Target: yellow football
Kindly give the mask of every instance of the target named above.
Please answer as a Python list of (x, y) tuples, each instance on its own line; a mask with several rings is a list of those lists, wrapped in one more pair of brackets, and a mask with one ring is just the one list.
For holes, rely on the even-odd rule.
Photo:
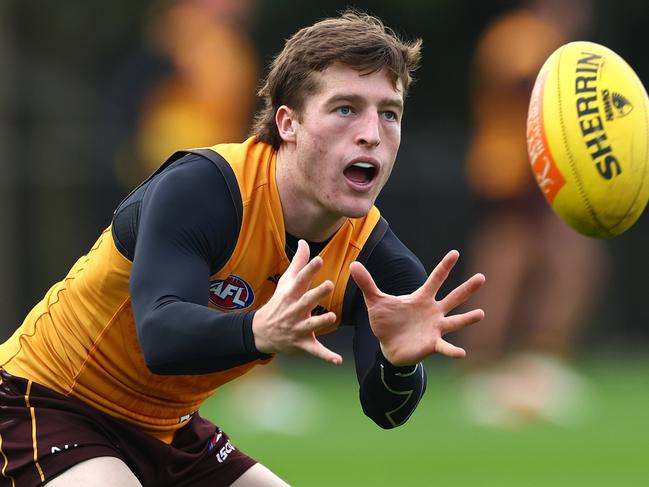
[(531, 95), (527, 123), (527, 144), (530, 163), (539, 187), (554, 210), (563, 220), (580, 233), (597, 238), (606, 238), (620, 234), (634, 224), (642, 213), (649, 197), (649, 102), (643, 85), (631, 67), (616, 52), (596, 43), (580, 41), (566, 44), (556, 50), (546, 61), (539, 72)]

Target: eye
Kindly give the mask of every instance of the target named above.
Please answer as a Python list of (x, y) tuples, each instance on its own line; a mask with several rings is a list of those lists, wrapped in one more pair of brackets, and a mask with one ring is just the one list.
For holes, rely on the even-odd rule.
[(353, 112), (351, 107), (349, 106), (342, 106), (336, 108), (336, 113), (344, 117), (346, 117), (350, 116)]
[(381, 113), (383, 114), (382, 115), (385, 120), (392, 121), (398, 121), (398, 116), (396, 112), (392, 111), (385, 111)]

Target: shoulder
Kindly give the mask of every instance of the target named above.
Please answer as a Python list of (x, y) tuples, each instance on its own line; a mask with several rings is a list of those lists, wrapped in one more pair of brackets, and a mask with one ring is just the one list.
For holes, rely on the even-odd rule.
[(234, 175), (228, 164), (220, 155), (213, 153), (212, 160), (201, 154), (188, 153), (152, 178), (151, 186), (163, 188), (168, 191), (175, 191), (200, 197), (205, 193), (196, 190), (206, 189), (208, 193), (214, 193), (215, 186), (229, 187), (230, 180)]
[(186, 223), (203, 219), (208, 216), (217, 217), (223, 217), (223, 212), (230, 213), (234, 209), (235, 215), (240, 216), (241, 197), (236, 186), (236, 179), (229, 166), (218, 154), (214, 154), (214, 159), (210, 160), (202, 155), (192, 154), (187, 154), (153, 177), (150, 181), (142, 196), (144, 210), (162, 210), (169, 213), (160, 217), (176, 216)]
[[(393, 295), (404, 295), (412, 293), (424, 283), (427, 277), (426, 271), (420, 261), (412, 251), (402, 242), (397, 237), (389, 227), (383, 218), (377, 226), (378, 240), (371, 245), (366, 245), (361, 251), (361, 256), (357, 260), (363, 263), (381, 291)], [(350, 277), (345, 294), (345, 302), (343, 308), (343, 323), (357, 325), (367, 319), (365, 302), (361, 293), (354, 281)]]
[(150, 254), (156, 248), (168, 248), (186, 251), (201, 255), (209, 262), (212, 269), (216, 269), (234, 246), (241, 226), (242, 200), (221, 167), (201, 155), (189, 154), (166, 166), (132, 193), (119, 207), (113, 219), (114, 237), (121, 244), (122, 253), (130, 258), (136, 254), (136, 248), (145, 248)]
[(388, 227), (383, 236), (375, 246), (368, 258), (365, 265), (381, 289), (387, 292), (391, 289), (406, 292), (411, 292), (418, 288), (426, 279), (427, 275), (422, 263), (414, 253), (396, 236), (392, 230)]

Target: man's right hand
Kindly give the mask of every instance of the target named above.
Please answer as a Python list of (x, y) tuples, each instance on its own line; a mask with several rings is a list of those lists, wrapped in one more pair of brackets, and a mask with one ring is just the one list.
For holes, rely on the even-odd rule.
[(313, 278), (323, 265), (322, 257), (317, 256), (309, 261), (310, 253), (307, 242), (301, 239), (298, 244), (298, 248), (289, 266), (278, 282), (276, 290), (268, 302), (254, 314), (252, 326), (256, 348), (263, 353), (293, 353), (305, 351), (318, 358), (336, 365), (342, 364), (342, 357), (329, 349), (316, 339), (315, 332), (330, 326), (336, 321), (336, 313), (330, 312), (320, 315), (311, 315), (312, 310), (316, 307), (319, 301), (331, 293), (334, 287), (332, 282), (328, 280), (309, 290)]

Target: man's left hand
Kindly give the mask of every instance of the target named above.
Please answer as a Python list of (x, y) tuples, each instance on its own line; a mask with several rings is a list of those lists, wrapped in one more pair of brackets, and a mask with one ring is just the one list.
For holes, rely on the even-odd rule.
[(445, 334), (459, 330), (484, 319), (484, 310), (476, 309), (460, 314), (447, 316), (447, 314), (470, 298), (485, 282), (484, 274), (476, 274), (438, 301), (436, 295), (459, 258), (459, 252), (454, 250), (449, 252), (435, 268), (422, 286), (411, 294), (402, 296), (395, 296), (384, 293), (378, 288), (367, 269), (360, 262), (353, 262), (350, 267), (352, 277), (362, 292), (366, 303), (371, 327), (374, 333), (379, 340), (382, 352), (388, 361), (396, 366), (414, 365), (435, 352), (454, 358), (463, 358), (466, 354), (465, 350), (450, 343), (442, 338)]

